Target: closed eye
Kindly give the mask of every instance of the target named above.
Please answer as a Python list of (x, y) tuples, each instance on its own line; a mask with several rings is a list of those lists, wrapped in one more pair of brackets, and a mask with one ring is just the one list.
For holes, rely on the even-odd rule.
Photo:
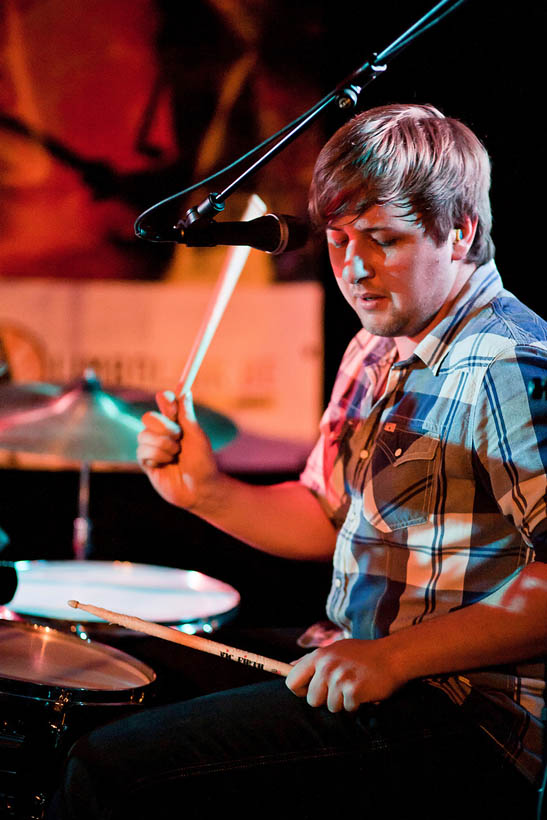
[(327, 232), (327, 240), (329, 245), (337, 249), (342, 248), (346, 246), (348, 241), (347, 236), (341, 234), (337, 236), (333, 236), (332, 232)]
[(374, 237), (370, 237), (373, 239), (374, 243), (381, 247), (386, 248), (395, 245), (399, 238), (394, 238), (386, 239), (382, 240)]
[[(375, 235), (372, 231), (363, 231), (364, 237), (369, 239), (376, 247), (387, 248), (394, 246), (399, 241), (400, 237), (398, 236), (390, 236), (384, 237)], [(327, 231), (327, 240), (329, 245), (335, 249), (340, 249), (346, 247), (348, 243), (348, 236), (344, 233), (340, 232), (335, 234), (333, 231)]]

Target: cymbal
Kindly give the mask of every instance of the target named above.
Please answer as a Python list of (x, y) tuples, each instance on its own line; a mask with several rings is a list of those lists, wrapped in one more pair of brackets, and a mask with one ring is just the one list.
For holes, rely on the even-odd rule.
[[(0, 449), (24, 453), (45, 454), (82, 462), (101, 462), (136, 463), (137, 434), (142, 428), (141, 416), (145, 411), (157, 409), (154, 398), (146, 392), (131, 388), (110, 388), (106, 391), (92, 371), (87, 371), (82, 378), (67, 386), (43, 383), (9, 384), (0, 385)], [(195, 410), (198, 422), (210, 439), (213, 450), (219, 450), (237, 436), (237, 428), (228, 418), (217, 412), (197, 404)]]

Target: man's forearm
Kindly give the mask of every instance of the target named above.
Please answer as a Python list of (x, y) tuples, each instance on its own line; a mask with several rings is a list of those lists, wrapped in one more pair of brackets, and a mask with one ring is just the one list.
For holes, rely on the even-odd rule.
[(438, 674), (460, 671), (528, 659), (547, 653), (547, 564), (536, 562), (525, 568), (497, 591), (482, 601), (400, 631), (384, 639), (395, 669), (406, 680)]
[(326, 560), (332, 558), (336, 540), (336, 531), (317, 499), (305, 486), (296, 481), (264, 486), (245, 483), (226, 475), (220, 475), (215, 483), (215, 489), (200, 507), (191, 511), (223, 531), (265, 552), (287, 558), (310, 560)]
[(261, 550), (284, 557), (299, 559), (327, 559), (333, 555), (337, 532), (317, 499), (304, 485), (297, 481), (268, 486), (244, 483), (219, 471), (209, 441), (188, 408), (188, 401), (178, 400), (168, 391), (157, 395), (159, 413), (149, 412), (143, 416), (144, 429), (139, 433), (137, 454), (139, 463), (157, 492), (168, 502), (189, 511), (235, 537)]
[(354, 710), (360, 703), (385, 699), (410, 680), (446, 673), (454, 673), (532, 658), (547, 653), (547, 565), (537, 563), (527, 567), (496, 593), (481, 602), (404, 629), (386, 637), (375, 640), (348, 639), (337, 641), (304, 656), (293, 668), (286, 679), (287, 685), (295, 694), (307, 698), (309, 704), (316, 707), (326, 704), (331, 711)]

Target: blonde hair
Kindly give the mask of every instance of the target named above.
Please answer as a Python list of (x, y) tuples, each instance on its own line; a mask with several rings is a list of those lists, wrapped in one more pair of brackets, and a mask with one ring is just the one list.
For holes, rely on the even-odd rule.
[(493, 257), (494, 247), (490, 234), (492, 223), (489, 195), (490, 181), (490, 161), (485, 148), (472, 131), (459, 120), (446, 117), (432, 105), (394, 104), (371, 109), (356, 116), (337, 131), (320, 152), (314, 171), (310, 192), (310, 215), (314, 225), (323, 227), (345, 215), (359, 214), (376, 204), (397, 204), (418, 217), (426, 233), (439, 245), (446, 241), (451, 229), (462, 225), (464, 217), (478, 218), (478, 225), (474, 241), (467, 255), (467, 260), (482, 264)]

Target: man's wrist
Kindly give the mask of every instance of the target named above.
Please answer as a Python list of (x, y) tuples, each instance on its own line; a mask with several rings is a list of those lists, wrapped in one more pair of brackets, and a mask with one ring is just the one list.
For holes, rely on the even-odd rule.
[(427, 676), (434, 673), (429, 667), (428, 659), (424, 654), (415, 631), (418, 627), (408, 627), (379, 640), (385, 641), (389, 667), (389, 673), (400, 687), (412, 680)]
[(202, 518), (215, 520), (223, 515), (226, 510), (230, 509), (231, 504), (230, 499), (232, 486), (236, 481), (223, 473), (218, 472), (207, 481), (196, 494), (194, 502), (186, 508), (190, 512)]

